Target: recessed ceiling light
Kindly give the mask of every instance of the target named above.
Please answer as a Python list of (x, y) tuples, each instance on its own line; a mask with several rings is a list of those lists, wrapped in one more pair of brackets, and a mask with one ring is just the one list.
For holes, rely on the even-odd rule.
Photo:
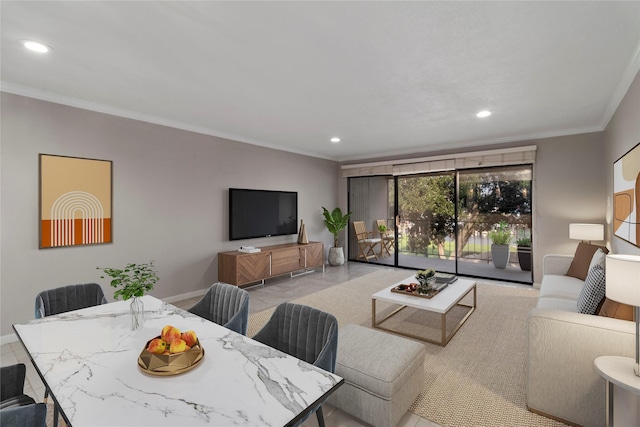
[(341, 141), (341, 139), (337, 137), (334, 137), (329, 140), (333, 143), (337, 143)]
[(490, 116), (492, 114), (491, 112), (487, 110), (485, 110), (478, 112), (476, 115), (477, 117), (482, 118)]
[(40, 53), (48, 53), (51, 49), (50, 47), (41, 43), (35, 41), (27, 40), (22, 40), (21, 42), (25, 48), (26, 48), (32, 51)]

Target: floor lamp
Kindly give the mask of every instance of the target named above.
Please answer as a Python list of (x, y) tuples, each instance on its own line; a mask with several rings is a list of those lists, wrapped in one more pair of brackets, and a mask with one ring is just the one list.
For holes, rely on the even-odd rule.
[(634, 312), (636, 331), (634, 373), (640, 377), (640, 256), (619, 254), (617, 255), (608, 255), (606, 259), (606, 297), (612, 300), (629, 305), (634, 306)]

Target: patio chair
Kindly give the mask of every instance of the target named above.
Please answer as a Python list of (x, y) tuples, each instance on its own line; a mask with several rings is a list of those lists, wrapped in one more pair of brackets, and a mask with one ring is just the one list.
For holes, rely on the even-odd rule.
[(187, 311), (225, 327), (243, 335), (246, 335), (248, 325), (249, 305), (249, 295), (247, 291), (236, 286), (224, 283), (217, 283), (212, 285), (202, 299)]
[(0, 370), (0, 425), (8, 427), (45, 427), (46, 423), (46, 405), (42, 403), (36, 404), (33, 398), (24, 394), (24, 385), (26, 374), (26, 366), (22, 363), (1, 367)]
[[(102, 287), (98, 284), (94, 283), (87, 283), (60, 287), (44, 291), (37, 295), (35, 301), (35, 317), (36, 319), (80, 309), (99, 305), (107, 303)], [(54, 427), (58, 427), (58, 418), (59, 410), (58, 406), (54, 403), (54, 414), (53, 423)], [(45, 402), (48, 397), (50, 390), (46, 387), (44, 396)]]
[[(385, 232), (380, 232), (380, 236), (382, 240), (381, 245), (381, 257), (385, 252), (389, 256), (391, 256), (391, 250), (393, 250), (395, 246), (395, 238), (393, 230), (387, 228)], [(378, 227), (383, 226), (387, 226), (386, 220), (377, 220), (376, 223)]]
[[(333, 315), (308, 306), (291, 303), (281, 303), (275, 310), (270, 319), (253, 338), (255, 340), (335, 374), (338, 337), (338, 322)], [(315, 412), (320, 427), (325, 426), (322, 410), (322, 402), (317, 402), (317, 406), (308, 414)], [(308, 415), (294, 425), (299, 426), (310, 415)]]
[(366, 230), (365, 222), (361, 221), (353, 221), (353, 225), (358, 244), (359, 252), (357, 258), (363, 258), (368, 262), (370, 257), (371, 258), (379, 259), (375, 249), (378, 244), (382, 247), (382, 239), (379, 237), (369, 237), (372, 236), (379, 236), (379, 232), (370, 232)]

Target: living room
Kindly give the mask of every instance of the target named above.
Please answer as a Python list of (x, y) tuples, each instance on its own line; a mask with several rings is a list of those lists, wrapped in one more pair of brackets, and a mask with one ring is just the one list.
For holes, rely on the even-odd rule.
[[(218, 279), (218, 253), (237, 249), (239, 245), (264, 246), (296, 241), (293, 235), (230, 242), (228, 235), (228, 188), (242, 188), (293, 191), (298, 192), (298, 217), (303, 220), (310, 240), (324, 242), (326, 252), (334, 240), (323, 224), (322, 206), (347, 208), (347, 178), (342, 177), (342, 166), (364, 163), (413, 159), (535, 145), (533, 197), (534, 249), (533, 269), (534, 287), (542, 280), (543, 256), (550, 253), (573, 254), (578, 243), (567, 236), (571, 222), (605, 224), (605, 244), (612, 253), (640, 255), (640, 248), (613, 235), (612, 225), (613, 163), (640, 143), (640, 95), (639, 50), (617, 69), (619, 78), (608, 94), (613, 101), (596, 122), (573, 133), (568, 127), (555, 132), (534, 128), (521, 139), (482, 138), (481, 143), (431, 147), (426, 143), (407, 154), (382, 154), (378, 149), (356, 158), (309, 155), (306, 151), (267, 144), (252, 144), (250, 135), (243, 141), (222, 133), (215, 137), (194, 126), (191, 130), (171, 126), (171, 120), (162, 121), (147, 115), (117, 114), (118, 108), (107, 109), (88, 101), (81, 102), (61, 94), (57, 97), (36, 85), (30, 88), (23, 81), (6, 81), (5, 67), (11, 67), (3, 57), (1, 158), (2, 174), (1, 214), (1, 329), (2, 345), (16, 340), (11, 325), (32, 320), (34, 295), (45, 289), (75, 283), (99, 282), (107, 289), (109, 283), (101, 278), (97, 266), (122, 266), (127, 263), (155, 261), (160, 278), (151, 295), (171, 302), (200, 296)], [(39, 249), (39, 157), (40, 153), (113, 161), (113, 240), (111, 244), (44, 249)], [(165, 102), (175, 102), (173, 90)], [(2, 21), (9, 20), (3, 5)], [(111, 292), (106, 291), (109, 301), (113, 301)], [(34, 69), (44, 68), (45, 60)], [(346, 232), (340, 241), (346, 245)]]

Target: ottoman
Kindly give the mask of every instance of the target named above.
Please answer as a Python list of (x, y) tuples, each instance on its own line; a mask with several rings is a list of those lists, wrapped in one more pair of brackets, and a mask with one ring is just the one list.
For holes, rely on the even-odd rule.
[(328, 403), (376, 427), (395, 427), (423, 389), (423, 380), (425, 352), (424, 345), (411, 340), (354, 324), (340, 328), (336, 364), (336, 374), (344, 378), (344, 383), (328, 398)]

